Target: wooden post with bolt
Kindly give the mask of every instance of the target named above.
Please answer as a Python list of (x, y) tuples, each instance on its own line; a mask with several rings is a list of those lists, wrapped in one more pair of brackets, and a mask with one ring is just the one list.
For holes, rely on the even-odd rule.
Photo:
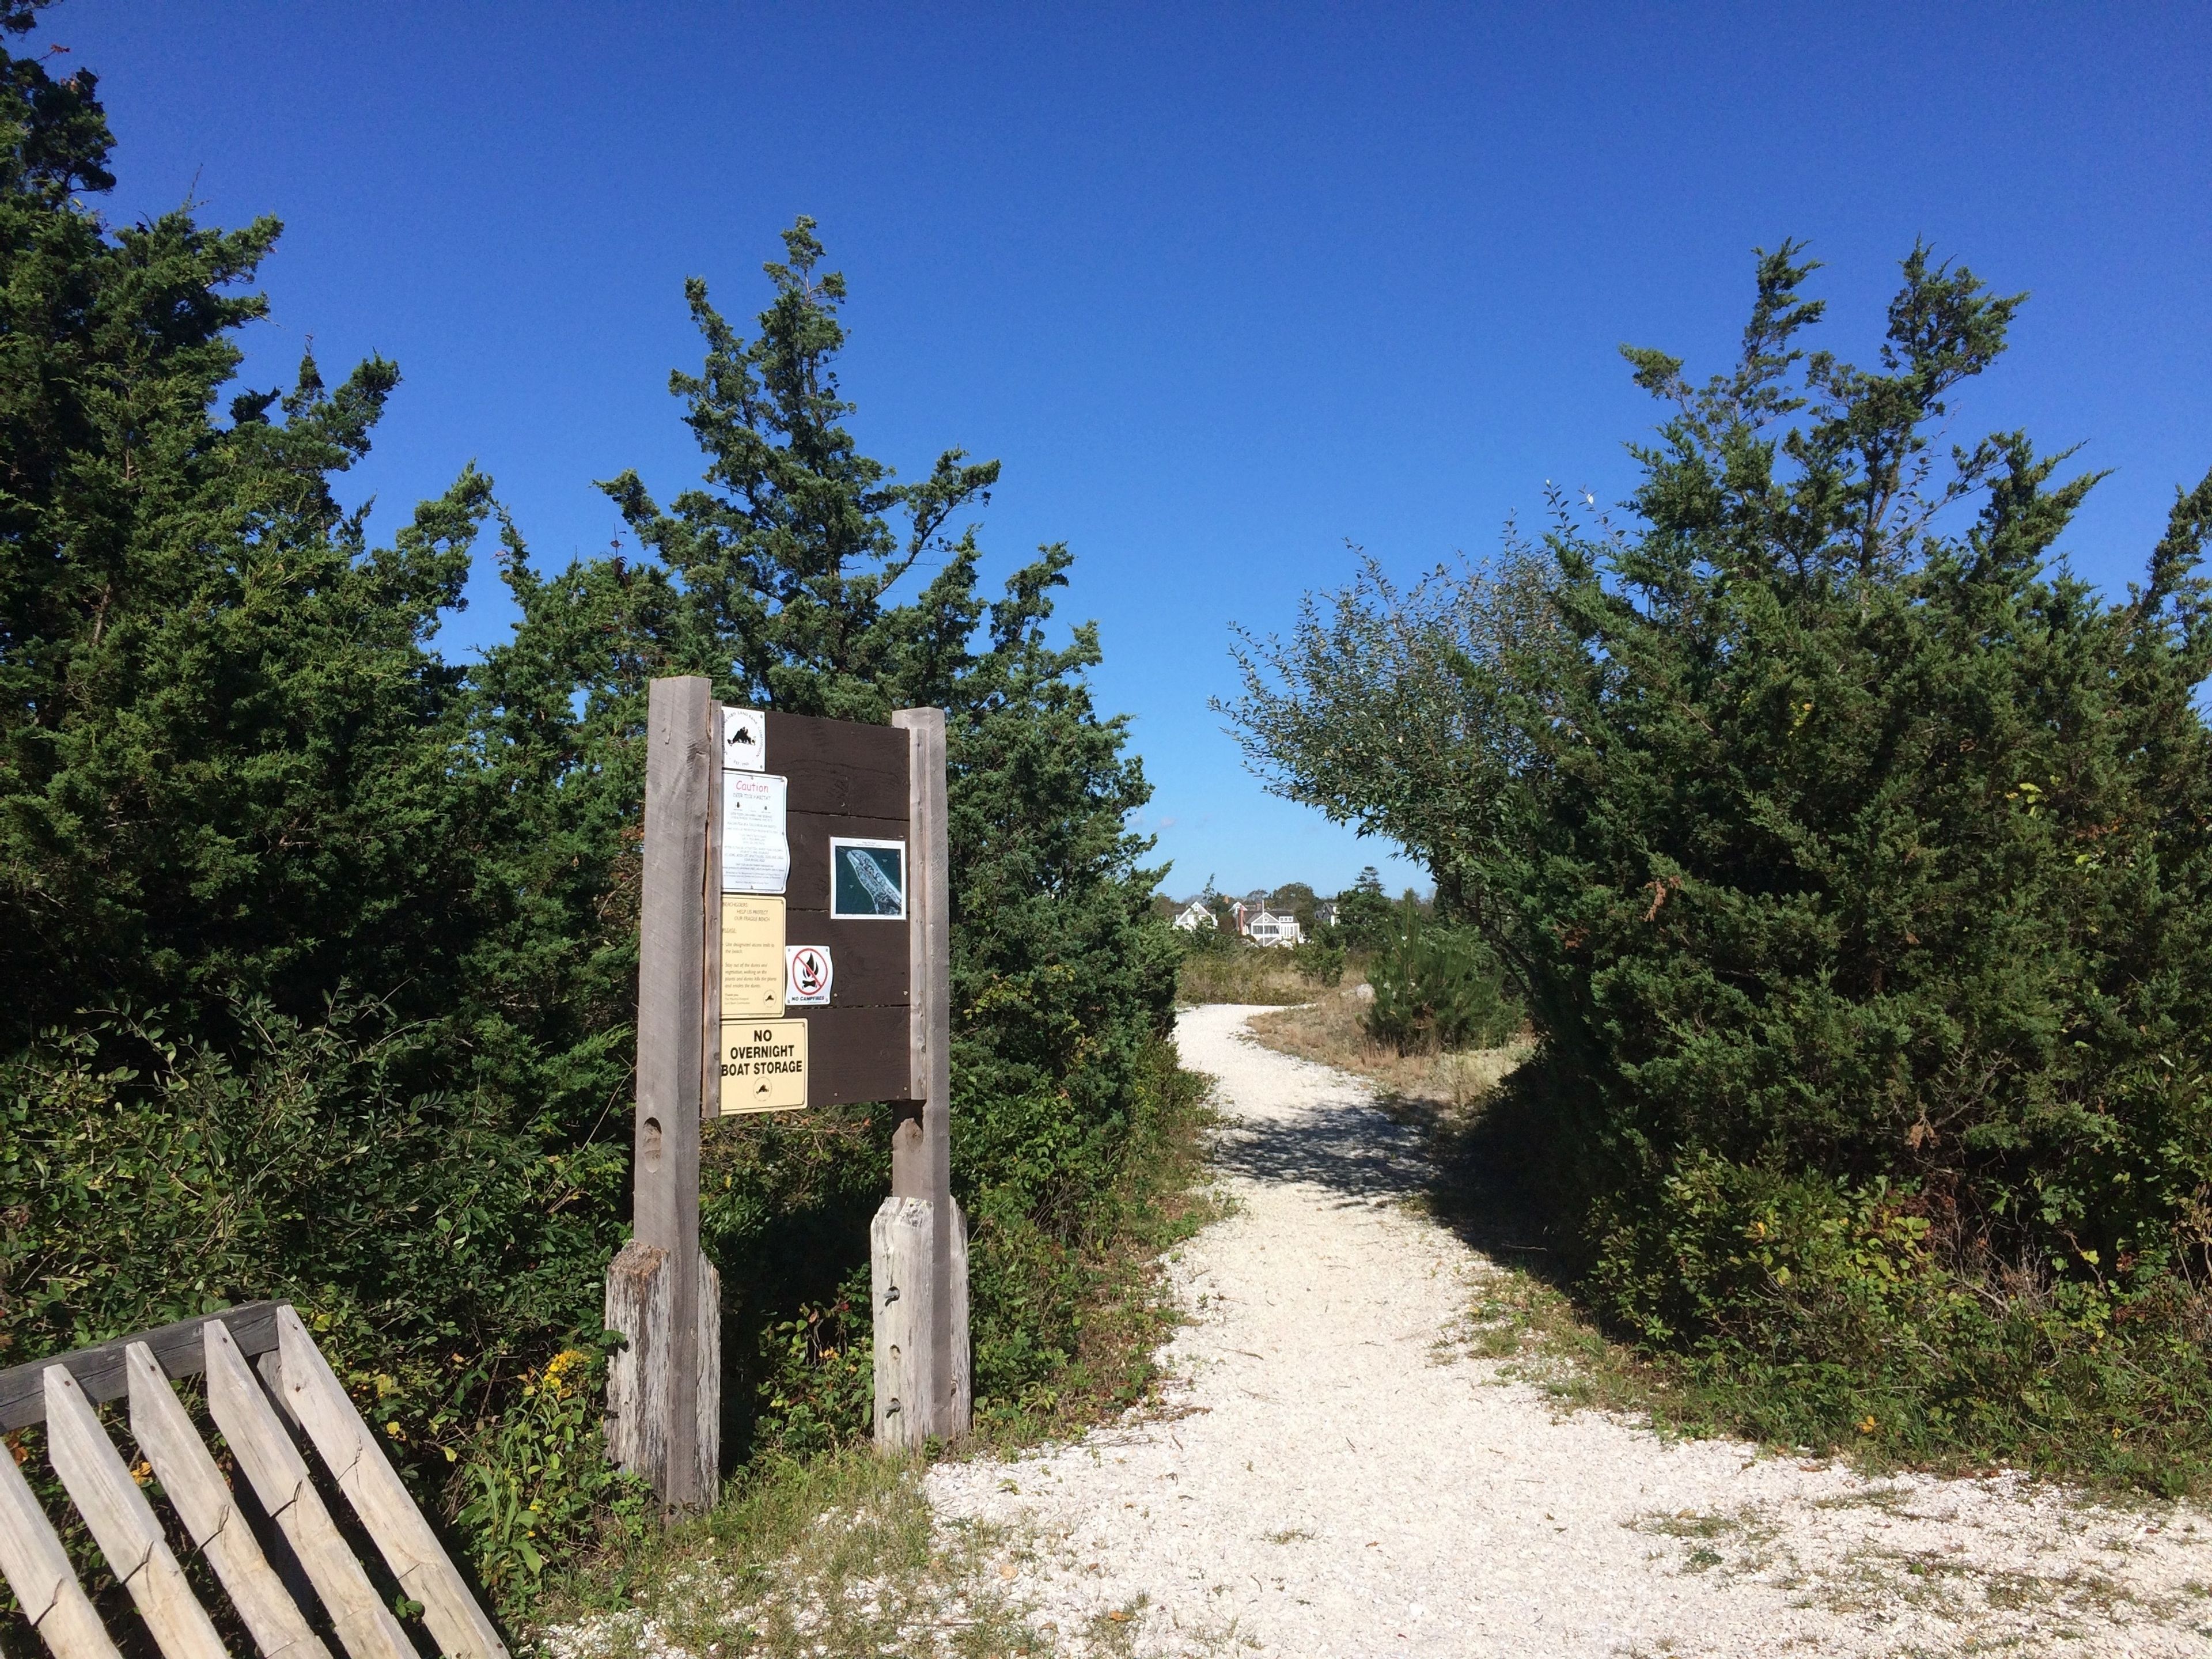
[(969, 1432), (972, 1413), (968, 1335), (965, 1225), (951, 1193), (950, 1166), (950, 902), (945, 719), (941, 708), (898, 710), (891, 719), (908, 737), (908, 837), (913, 861), (908, 930), (912, 997), (909, 1026), (909, 1107), (894, 1133), (892, 1189), (872, 1230), (872, 1267), (876, 1325), (876, 1438), (882, 1449), (917, 1449), (931, 1438), (952, 1441)]
[(699, 1166), (707, 1054), (705, 961), (718, 749), (710, 682), (701, 676), (655, 679), (649, 687), (643, 832), (636, 1059), (633, 1237), (611, 1265), (607, 1285), (605, 1322), (628, 1340), (610, 1370), (607, 1435), (610, 1457), (648, 1481), (670, 1514), (711, 1504), (719, 1487), (720, 1299), (718, 1278), (699, 1248)]

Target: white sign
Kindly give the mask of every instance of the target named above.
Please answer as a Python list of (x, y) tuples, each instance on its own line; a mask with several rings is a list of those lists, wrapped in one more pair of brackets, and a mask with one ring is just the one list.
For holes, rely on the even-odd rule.
[(902, 920), (906, 919), (906, 845), (903, 841), (832, 837), (830, 843), (831, 871), (831, 916), (843, 919)]
[(756, 772), (765, 769), (765, 715), (762, 710), (724, 707), (722, 713), (722, 764), (725, 769)]
[(791, 857), (787, 833), (787, 780), (781, 776), (726, 769), (723, 773), (722, 885), (723, 891), (782, 894), (787, 890)]
[(786, 969), (784, 1002), (786, 1006), (825, 1006), (830, 1002), (834, 966), (829, 947), (818, 945), (785, 945)]

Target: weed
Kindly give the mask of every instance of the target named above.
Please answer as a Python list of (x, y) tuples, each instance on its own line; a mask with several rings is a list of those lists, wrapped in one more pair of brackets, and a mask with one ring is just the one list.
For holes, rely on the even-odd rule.
[(995, 1571), (1008, 1546), (1003, 1534), (979, 1526), (936, 1531), (916, 1466), (854, 1451), (802, 1462), (779, 1460), (732, 1483), (722, 1503), (708, 1516), (610, 1554), (569, 1589), (561, 1620), (542, 1631), (542, 1650), (553, 1659), (643, 1659), (675, 1651), (763, 1659), (799, 1659), (799, 1656), (893, 1652), (951, 1659), (1034, 1650), (1043, 1644)]
[(1255, 1017), (1248, 1028), (1264, 1046), (1367, 1078), (1376, 1083), (1384, 1108), (1395, 1113), (1468, 1112), (1478, 1105), (1528, 1054), (1526, 1044), (1430, 1053), (1401, 1053), (1394, 1043), (1372, 1038), (1364, 1029), (1364, 975), (1352, 972), (1334, 993), (1312, 994), (1299, 1006)]
[(1701, 1572), (1724, 1566), (1733, 1574), (1759, 1571), (1774, 1563), (1771, 1546), (1780, 1532), (1774, 1522), (1748, 1504), (1732, 1510), (1705, 1512), (1686, 1510), (1644, 1515), (1627, 1523), (1639, 1532), (1692, 1541), (1685, 1558), (1685, 1571)]

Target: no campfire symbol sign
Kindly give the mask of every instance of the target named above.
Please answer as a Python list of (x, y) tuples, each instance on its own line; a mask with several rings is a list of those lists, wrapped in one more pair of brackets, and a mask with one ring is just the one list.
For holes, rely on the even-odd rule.
[(785, 1002), (787, 1006), (819, 1006), (830, 1004), (834, 968), (829, 948), (819, 945), (787, 945)]

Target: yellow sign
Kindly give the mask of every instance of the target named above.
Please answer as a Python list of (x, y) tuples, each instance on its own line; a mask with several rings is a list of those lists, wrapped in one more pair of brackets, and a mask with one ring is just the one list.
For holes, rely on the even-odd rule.
[(785, 901), (782, 897), (724, 893), (720, 899), (720, 1013), (724, 1022), (757, 1018), (775, 1018), (783, 1012), (785, 968)]
[(807, 1020), (797, 1019), (724, 1020), (721, 1027), (720, 1113), (724, 1115), (801, 1109), (807, 1105)]

